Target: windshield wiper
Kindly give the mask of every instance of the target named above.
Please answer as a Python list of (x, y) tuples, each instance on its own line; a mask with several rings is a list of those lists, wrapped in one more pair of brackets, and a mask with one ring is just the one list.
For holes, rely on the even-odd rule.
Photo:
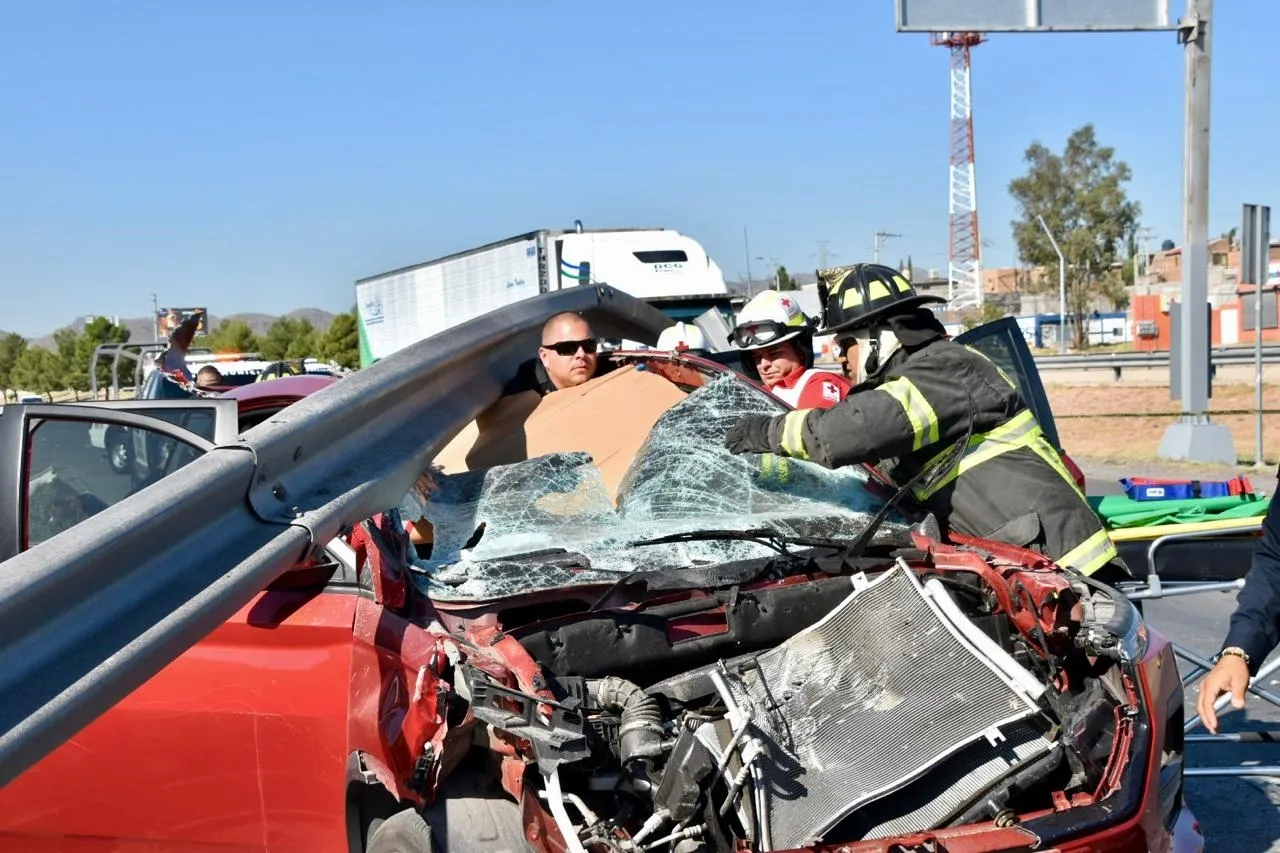
[(734, 540), (755, 542), (771, 548), (788, 558), (795, 558), (795, 554), (786, 547), (790, 545), (804, 547), (820, 547), (842, 550), (846, 544), (829, 538), (800, 536), (785, 534), (769, 528), (743, 529), (714, 529), (677, 533), (650, 539), (628, 542), (628, 546), (634, 547), (684, 542), (701, 541)]

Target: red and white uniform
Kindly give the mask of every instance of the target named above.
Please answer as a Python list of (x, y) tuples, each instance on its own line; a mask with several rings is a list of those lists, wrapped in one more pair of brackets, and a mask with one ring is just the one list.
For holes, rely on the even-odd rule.
[(844, 400), (851, 389), (851, 384), (844, 376), (831, 372), (814, 368), (806, 369), (800, 368), (790, 374), (768, 390), (796, 409), (827, 409)]

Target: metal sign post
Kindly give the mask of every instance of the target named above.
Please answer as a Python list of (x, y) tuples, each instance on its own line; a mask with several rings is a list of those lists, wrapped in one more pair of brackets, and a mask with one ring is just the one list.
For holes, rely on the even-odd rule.
[(1262, 356), (1263, 312), (1263, 288), (1268, 278), (1270, 256), (1269, 245), (1269, 206), (1245, 204), (1243, 208), (1241, 268), (1241, 283), (1251, 283), (1254, 287), (1255, 306), (1253, 327), (1255, 336), (1254, 349), (1256, 404), (1256, 419), (1255, 468), (1264, 466), (1263, 427), (1263, 379)]
[(1181, 417), (1167, 428), (1157, 453), (1161, 458), (1235, 465), (1237, 458), (1233, 437), (1226, 425), (1212, 423), (1208, 412), (1209, 371), (1207, 354), (1210, 350), (1208, 292), (1208, 200), (1209, 178), (1211, 16), (1213, 0), (1189, 0), (1187, 13), (1178, 27), (1185, 54), (1184, 231), (1181, 294), (1182, 320), (1178, 354), (1180, 386), (1177, 390), (1182, 410)]
[(1177, 30), (1185, 54), (1184, 207), (1185, 214), (1181, 298), (1183, 309), (1179, 355), (1181, 417), (1166, 430), (1159, 452), (1162, 458), (1234, 465), (1237, 459), (1231, 431), (1223, 425), (1212, 423), (1208, 413), (1209, 379), (1208, 238), (1207, 240), (1210, 94), (1210, 24), (1213, 0), (1186, 0), (1186, 14), (1174, 25), (1170, 7), (1182, 0), (986, 0), (894, 0), (897, 31), (940, 34), (1082, 32), (1147, 32)]

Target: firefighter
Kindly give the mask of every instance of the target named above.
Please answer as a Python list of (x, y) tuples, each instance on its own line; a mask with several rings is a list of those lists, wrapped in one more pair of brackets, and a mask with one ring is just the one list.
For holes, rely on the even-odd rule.
[(741, 350), (741, 368), (746, 375), (763, 383), (770, 392), (796, 408), (829, 408), (848, 396), (851, 385), (842, 375), (814, 368), (813, 325), (793, 297), (776, 291), (765, 291), (753, 298), (742, 310), (729, 340)]
[[(857, 382), (846, 401), (828, 410), (801, 410), (777, 416), (748, 416), (729, 428), (725, 443), (733, 453), (773, 453), (812, 461), (831, 467), (866, 462), (876, 464), (900, 486), (921, 474), (911, 492), (945, 529), (1040, 551), (1059, 564), (1106, 582), (1129, 576), (1098, 516), (1093, 512), (1054, 448), (1047, 441), (1009, 376), (980, 352), (950, 340), (926, 303), (946, 300), (918, 293), (907, 279), (892, 268), (876, 264), (859, 264), (819, 271), (819, 292), (823, 302), (822, 333), (833, 333)], [(970, 435), (962, 456), (958, 444)]]

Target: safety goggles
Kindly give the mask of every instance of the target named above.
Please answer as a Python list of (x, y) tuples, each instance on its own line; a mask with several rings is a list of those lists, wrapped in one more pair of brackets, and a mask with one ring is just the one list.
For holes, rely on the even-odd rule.
[(553, 350), (556, 354), (566, 357), (575, 355), (580, 348), (587, 354), (595, 354), (598, 346), (598, 341), (594, 338), (572, 341), (563, 341), (550, 344), (542, 344), (543, 348)]
[(798, 331), (798, 327), (791, 327), (775, 321), (762, 321), (757, 323), (746, 324), (735, 328), (730, 338), (739, 348), (744, 347), (763, 346), (775, 341), (784, 336)]

